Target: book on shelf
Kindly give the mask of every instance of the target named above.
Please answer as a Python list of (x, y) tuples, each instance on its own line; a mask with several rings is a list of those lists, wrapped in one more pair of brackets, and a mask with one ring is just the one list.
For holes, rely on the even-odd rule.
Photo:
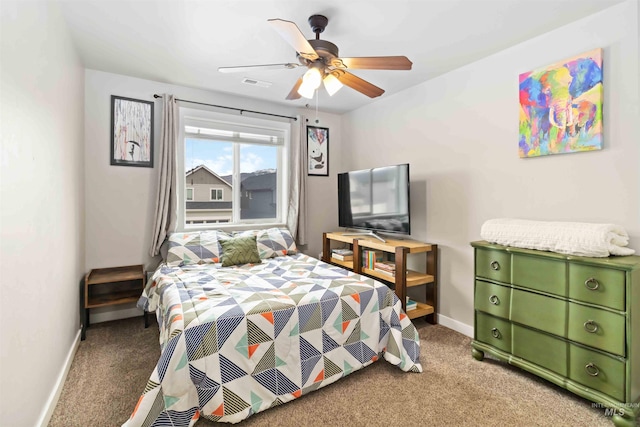
[(353, 251), (350, 249), (332, 249), (332, 253), (344, 256), (347, 255), (353, 255)]
[(332, 258), (342, 261), (349, 261), (353, 260), (353, 256), (352, 254), (348, 255), (344, 255), (336, 253), (332, 253)]
[(417, 302), (413, 300), (412, 300), (408, 297), (407, 296), (406, 309), (407, 312), (417, 308)]
[(388, 261), (383, 261), (379, 262), (375, 262), (374, 265), (374, 269), (378, 269), (387, 271), (391, 272), (395, 272), (395, 263)]
[(382, 262), (384, 258), (383, 257), (383, 252), (370, 250), (364, 250), (363, 253), (363, 267), (369, 269), (374, 269), (375, 262)]
[[(378, 262), (374, 264), (374, 266), (373, 270), (380, 273), (391, 276), (391, 277), (395, 277), (396, 273), (395, 264), (389, 265), (388, 263), (384, 262), (382, 263)], [(409, 274), (409, 270), (406, 270), (406, 273)]]
[(373, 270), (375, 271), (391, 277), (395, 277), (395, 271), (391, 271), (384, 269), (380, 269), (382, 268), (375, 267)]

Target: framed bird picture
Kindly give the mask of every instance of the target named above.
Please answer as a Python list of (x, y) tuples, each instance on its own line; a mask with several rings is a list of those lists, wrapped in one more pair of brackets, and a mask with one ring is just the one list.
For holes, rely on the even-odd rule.
[(307, 145), (308, 167), (307, 175), (312, 176), (329, 176), (329, 129), (320, 127), (311, 126), (307, 126)]
[(111, 158), (110, 164), (124, 166), (153, 167), (154, 125), (154, 102), (146, 101), (111, 95), (111, 148), (110, 152)]

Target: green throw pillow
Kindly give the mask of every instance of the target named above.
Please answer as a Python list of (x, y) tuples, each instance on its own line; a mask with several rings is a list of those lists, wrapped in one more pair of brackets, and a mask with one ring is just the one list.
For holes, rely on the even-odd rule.
[(219, 240), (222, 247), (222, 267), (250, 263), (260, 263), (261, 261), (257, 247), (256, 236), (252, 234), (252, 236), (229, 238), (231, 239)]

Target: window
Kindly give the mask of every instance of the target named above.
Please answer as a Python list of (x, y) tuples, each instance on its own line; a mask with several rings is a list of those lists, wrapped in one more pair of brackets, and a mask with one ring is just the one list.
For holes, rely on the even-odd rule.
[(223, 200), (223, 190), (221, 189), (211, 188), (210, 191), (210, 199), (213, 201)]
[(180, 208), (178, 214), (179, 223), (188, 226), (192, 224), (269, 224), (282, 225), (286, 216), (288, 189), (288, 142), (290, 127), (288, 122), (274, 121), (181, 108), (182, 138), (183, 143), (179, 150), (179, 176), (184, 176), (184, 183), (178, 194)]

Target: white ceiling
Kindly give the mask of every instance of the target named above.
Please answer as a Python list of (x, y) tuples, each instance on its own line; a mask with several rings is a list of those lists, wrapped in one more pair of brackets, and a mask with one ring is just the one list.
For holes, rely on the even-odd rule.
[[(233, 74), (218, 73), (217, 67), (296, 62), (296, 53), (266, 21), (273, 17), (295, 22), (308, 40), (315, 37), (306, 21), (311, 14), (322, 14), (329, 18), (329, 24), (320, 37), (337, 44), (343, 57), (405, 55), (413, 62), (413, 70), (406, 71), (353, 70), (352, 73), (384, 89), (387, 96), (619, 3), (624, 0), (393, 0), (383, 1), (341, 0), (207, 0), (140, 0), (120, 1), (98, 0), (60, 0), (65, 18), (86, 68), (190, 87), (224, 92), (296, 106), (315, 105), (315, 100), (285, 101), (286, 96), (305, 69), (262, 70)], [(346, 87), (330, 98), (323, 89), (319, 90), (319, 110), (340, 113), (356, 109), (374, 100)], [(244, 77), (271, 82), (272, 87), (264, 88), (240, 83)]]

